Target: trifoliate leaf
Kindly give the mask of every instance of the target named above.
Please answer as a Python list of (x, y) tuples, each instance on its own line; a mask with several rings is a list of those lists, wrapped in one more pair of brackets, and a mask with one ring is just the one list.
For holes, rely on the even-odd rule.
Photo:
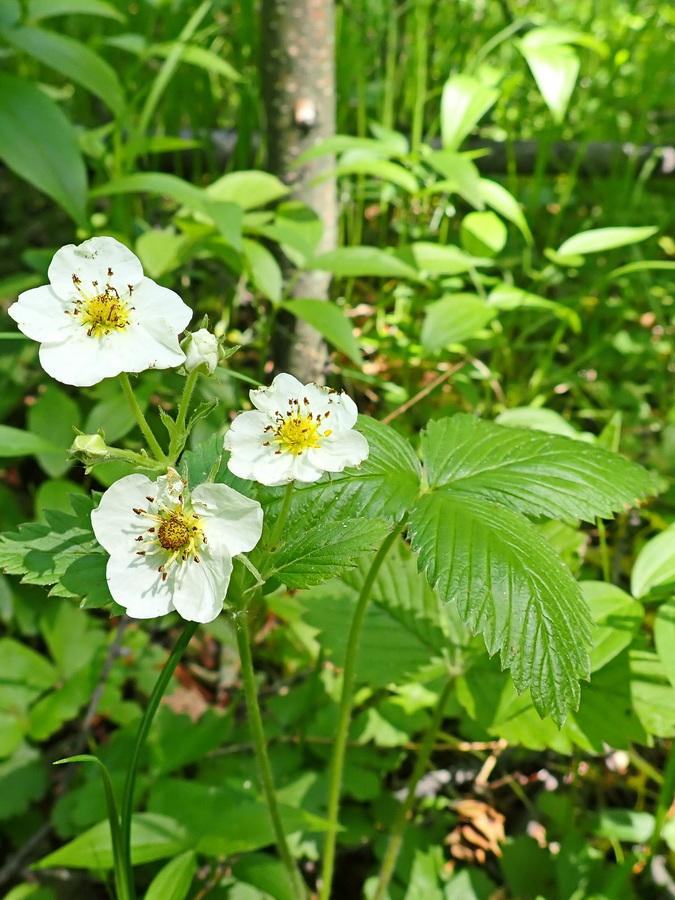
[(455, 492), (496, 502), (532, 516), (592, 521), (599, 517), (610, 518), (613, 513), (635, 504), (658, 488), (656, 481), (647, 471), (622, 456), (560, 436), (547, 435), (532, 430), (508, 428), (479, 420), (469, 414), (458, 414), (450, 418), (430, 422), (423, 438), (423, 453), (428, 480), (432, 488), (445, 487)]
[(579, 698), (579, 678), (588, 676), (591, 619), (577, 583), (557, 555), (533, 527), (521, 515), (471, 496), (445, 490), (421, 497), (412, 514), (410, 528), (413, 550), (419, 553), (419, 565), (443, 602), (454, 602), (466, 626), (474, 632), (482, 632), (489, 654), (500, 652), (502, 667), (510, 667), (514, 683), (519, 693), (529, 687), (534, 704), (541, 715), (549, 713), (558, 724), (563, 724), (569, 707), (577, 708)]

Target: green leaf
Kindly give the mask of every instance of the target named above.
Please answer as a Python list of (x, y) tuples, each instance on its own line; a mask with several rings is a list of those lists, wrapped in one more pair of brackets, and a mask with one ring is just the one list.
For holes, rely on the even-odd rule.
[(540, 715), (550, 714), (557, 724), (562, 725), (570, 707), (577, 708), (579, 700), (579, 678), (589, 676), (590, 617), (577, 584), (569, 571), (537, 531), (520, 515), (473, 497), (443, 491), (421, 497), (412, 513), (410, 527), (413, 550), (419, 554), (419, 565), (443, 602), (454, 602), (466, 627), (483, 635), (487, 649), (491, 655), (499, 651), (502, 667), (510, 667), (516, 689), (521, 692), (529, 687), (533, 702)]
[(397, 155), (405, 155), (406, 150), (401, 154), (401, 148), (397, 142), (382, 140), (375, 138), (336, 134), (318, 143), (304, 152), (300, 157), (298, 162), (301, 166), (315, 158), (327, 155), (336, 155), (355, 150), (368, 152), (372, 157), (386, 158)]
[(379, 547), (389, 530), (387, 523), (377, 519), (342, 519), (338, 521), (315, 522), (309, 529), (305, 520), (297, 520), (287, 528), (283, 540), (278, 549), (266, 556), (264, 578), (274, 576), (291, 589), (303, 588), (324, 582), (350, 568), (354, 567), (361, 556)]
[(545, 102), (557, 123), (562, 123), (576, 82), (580, 66), (579, 56), (573, 48), (565, 44), (541, 47), (529, 46), (524, 40), (517, 45), (525, 58)]
[(664, 531), (646, 543), (636, 558), (631, 577), (631, 592), (635, 597), (640, 598), (646, 597), (652, 589), (675, 583), (675, 523)]
[(533, 238), (528, 224), (519, 203), (507, 189), (497, 182), (488, 179), (480, 178), (479, 191), (485, 203), (494, 209), (505, 218), (513, 223), (518, 228), (529, 245), (533, 245)]
[(183, 255), (190, 245), (189, 239), (184, 234), (178, 234), (172, 227), (161, 229), (150, 229), (139, 236), (135, 245), (135, 251), (142, 263), (144, 272), (152, 279), (156, 279), (176, 269), (183, 262)]
[(628, 274), (639, 271), (656, 270), (675, 270), (675, 261), (659, 260), (640, 260), (625, 265), (613, 270), (610, 274), (610, 278), (618, 277), (621, 275)]
[(378, 178), (382, 180), (395, 185), (410, 194), (415, 194), (419, 188), (418, 180), (410, 171), (399, 164), (388, 160), (361, 158), (337, 166), (335, 170), (324, 175), (323, 179), (336, 176), (346, 176), (358, 174), (363, 174)]
[(37, 402), (28, 408), (27, 419), (30, 431), (47, 441), (64, 448), (53, 453), (41, 453), (37, 455), (37, 460), (44, 471), (53, 478), (63, 475), (73, 464), (73, 460), (69, 460), (67, 450), (72, 443), (75, 435), (74, 429), (80, 425), (81, 415), (79, 405), (67, 394), (55, 385), (49, 384), (42, 394), (38, 395)]
[(235, 203), (243, 209), (248, 210), (267, 205), (287, 195), (290, 189), (274, 175), (256, 170), (245, 170), (226, 174), (206, 188), (207, 195), (213, 199)]
[(283, 286), (283, 276), (278, 263), (271, 252), (260, 243), (244, 238), (243, 243), (243, 249), (252, 283), (266, 298), (276, 305), (281, 302)]
[(166, 864), (154, 878), (146, 892), (144, 900), (186, 900), (196, 871), (196, 854), (191, 850), (185, 852)]
[(594, 229), (576, 234), (564, 241), (556, 251), (561, 257), (578, 255), (583, 256), (589, 253), (594, 253), (638, 243), (647, 239), (659, 231), (657, 226), (643, 226), (641, 227), (613, 227)]
[(9, 426), (0, 425), (0, 457), (9, 457), (29, 455), (62, 455), (63, 453), (58, 446), (33, 433)]
[(120, 22), (126, 21), (126, 17), (118, 10), (114, 4), (103, 0), (27, 0), (28, 18), (34, 21), (55, 16), (76, 14), (91, 15), (114, 19)]
[(675, 687), (675, 597), (671, 596), (658, 607), (654, 624), (654, 638), (656, 650), (670, 684)]
[(126, 103), (124, 90), (115, 70), (103, 59), (83, 43), (65, 35), (42, 29), (26, 26), (20, 28), (4, 30), (3, 36), (9, 43), (83, 87), (103, 101), (118, 118), (123, 116)]
[(107, 555), (101, 552), (97, 552), (74, 559), (60, 577), (60, 583), (69, 594), (79, 599), (80, 607), (88, 609), (106, 606), (113, 601), (108, 585), (106, 575), (106, 570), (108, 559)]
[(515, 407), (502, 412), (494, 419), (497, 424), (509, 427), (532, 429), (545, 432), (549, 434), (565, 436), (574, 440), (581, 440), (586, 441), (588, 437), (587, 433), (577, 431), (562, 415), (548, 408), (527, 406), (529, 407)]
[[(208, 49), (194, 44), (187, 43), (181, 48), (180, 59), (181, 63), (189, 63), (213, 74), (218, 75), (232, 81), (239, 82), (244, 80), (239, 72), (228, 62), (223, 57)], [(176, 47), (174, 41), (161, 44), (155, 44), (148, 48), (149, 55), (167, 59)]]
[(200, 211), (207, 214), (207, 198), (204, 191), (181, 178), (171, 174), (156, 172), (138, 172), (133, 174), (116, 178), (90, 191), (90, 196), (94, 198), (118, 194), (133, 193), (144, 193), (157, 194), (169, 197), (178, 203)]
[(444, 180), (431, 185), (426, 189), (425, 193), (456, 192), (475, 208), (483, 210), (484, 204), (481, 188), (481, 180), (479, 171), (475, 163), (466, 155), (446, 150), (430, 152), (423, 157), (423, 161), (444, 177)]
[(444, 86), (441, 101), (441, 127), (443, 147), (448, 150), (456, 150), (486, 112), (495, 102), (499, 96), (499, 91), (483, 84), (471, 76), (460, 74), (450, 77)]
[(490, 306), (500, 310), (509, 311), (524, 308), (540, 309), (549, 311), (559, 319), (568, 323), (576, 333), (581, 333), (581, 322), (577, 312), (561, 303), (543, 298), (536, 294), (521, 289), (513, 285), (502, 283), (494, 287), (488, 296), (487, 301)]
[(472, 337), (489, 323), (497, 313), (488, 306), (483, 299), (474, 294), (458, 293), (428, 304), (425, 308), (420, 340), (425, 351), (430, 354), (451, 344), (461, 343)]
[(657, 489), (657, 483), (647, 471), (619, 455), (563, 437), (547, 435), (539, 432), (505, 427), (482, 421), (469, 414), (460, 413), (450, 418), (430, 422), (423, 436), (423, 453), (428, 480), (432, 488), (447, 487), (453, 492), (482, 498), (534, 516), (592, 521), (599, 517), (611, 518), (612, 514), (634, 504)]
[[(191, 843), (183, 825), (173, 818), (151, 812), (135, 814), (132, 819), (131, 832), (131, 856), (133, 866), (173, 856), (184, 851)], [(72, 868), (90, 869), (96, 871), (113, 868), (113, 856), (109, 822), (107, 820), (97, 824), (62, 847), (33, 864), (32, 868), (39, 869), (64, 866)]]
[(329, 343), (352, 360), (357, 366), (361, 366), (363, 362), (358, 342), (354, 335), (351, 323), (342, 309), (333, 302), (329, 302), (318, 300), (303, 299), (287, 301), (282, 306), (295, 316), (311, 325), (318, 330)]
[(308, 262), (308, 268), (325, 270), (337, 276), (348, 277), (372, 276), (388, 278), (397, 277), (419, 281), (419, 275), (415, 268), (392, 254), (378, 248), (369, 246), (354, 246), (341, 248), (321, 254)]
[(87, 175), (74, 128), (55, 103), (33, 84), (6, 73), (0, 74), (0, 157), (10, 169), (61, 205), (77, 224), (86, 228), (86, 205)]
[(41, 799), (47, 790), (48, 782), (45, 765), (38, 750), (25, 744), (20, 744), (10, 758), (0, 761), (0, 821), (23, 814), (33, 802)]
[(476, 256), (494, 257), (502, 251), (507, 242), (507, 231), (506, 227), (499, 217), (491, 211), (473, 212), (466, 215), (462, 221), (460, 236), (462, 245), (467, 252)]
[(274, 221), (269, 224), (265, 223), (247, 228), (247, 232), (261, 235), (280, 244), (282, 250), (298, 268), (305, 268), (306, 263), (315, 253), (321, 240), (323, 229), (321, 220), (314, 211), (298, 201), (289, 201), (276, 206)]
[(584, 598), (588, 604), (593, 619), (598, 627), (593, 632), (593, 649), (591, 653), (591, 671), (593, 672), (603, 667), (630, 644), (634, 635), (641, 626), (644, 610), (639, 602), (615, 585), (594, 581), (582, 581), (580, 585)]
[(494, 265), (493, 260), (483, 257), (475, 257), (453, 245), (442, 245), (429, 242), (416, 242), (399, 249), (398, 254), (401, 259), (414, 265), (420, 270), (429, 275), (451, 275), (460, 274), (474, 268)]
[(0, 638), (0, 709), (12, 709), (15, 705), (20, 708), (25, 708), (37, 698), (40, 694), (54, 686), (57, 680), (57, 674), (50, 662), (37, 652), (12, 638)]
[[(291, 889), (287, 871), (281, 860), (264, 853), (249, 853), (235, 861), (232, 867), (232, 874), (239, 881), (253, 886), (262, 892), (264, 896), (268, 896), (277, 900), (296, 900), (295, 895)], [(145, 900), (153, 900), (146, 896)], [(156, 900), (163, 900), (157, 896)]]

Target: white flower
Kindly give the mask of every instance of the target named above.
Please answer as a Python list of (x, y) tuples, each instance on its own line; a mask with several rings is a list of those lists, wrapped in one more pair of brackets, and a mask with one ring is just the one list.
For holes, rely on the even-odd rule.
[(186, 353), (186, 359), (181, 368), (188, 374), (198, 368), (205, 373), (213, 374), (218, 364), (219, 358), (219, 343), (217, 337), (206, 329), (202, 328), (193, 333), (189, 333), (181, 343), (181, 349)]
[(345, 467), (358, 465), (368, 457), (369, 450), (366, 437), (353, 430), (358, 414), (356, 404), (348, 395), (311, 383), (304, 386), (290, 374), (279, 374), (270, 387), (250, 391), (250, 399), (256, 410), (239, 414), (225, 436), (224, 447), (232, 452), (227, 466), (235, 475), (271, 486), (283, 485), (295, 480), (302, 482), (315, 482), (326, 472), (341, 472)]
[(176, 610), (184, 619), (204, 623), (213, 620), (222, 610), (232, 571), (232, 559), (235, 555), (254, 548), (262, 533), (263, 513), (259, 504), (223, 484), (204, 483), (189, 493), (186, 484), (177, 472), (170, 468), (167, 475), (153, 481), (141, 474), (129, 475), (116, 482), (105, 492), (97, 509), (92, 512), (92, 525), (97, 539), (110, 555), (106, 576), (111, 595), (134, 618), (151, 618)]
[(139, 259), (126, 247), (111, 237), (94, 237), (77, 246), (69, 245), (60, 249), (53, 258), (48, 270), (49, 284), (22, 293), (8, 311), (23, 333), (41, 343), (39, 357), (44, 370), (58, 381), (79, 386), (90, 386), (122, 372), (138, 372), (151, 368), (166, 368), (180, 365), (185, 357), (178, 344), (178, 335), (189, 323), (192, 313), (177, 294), (145, 277)]

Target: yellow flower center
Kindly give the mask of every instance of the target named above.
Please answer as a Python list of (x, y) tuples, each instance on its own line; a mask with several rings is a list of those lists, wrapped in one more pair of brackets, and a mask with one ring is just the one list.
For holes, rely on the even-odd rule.
[[(148, 547), (167, 552), (167, 559), (157, 568), (163, 580), (166, 580), (169, 568), (174, 562), (183, 563), (190, 558), (197, 563), (201, 562), (198, 551), (207, 541), (200, 517), (193, 512), (185, 511), (182, 499), (174, 510), (164, 508), (160, 509), (159, 514), (150, 513), (143, 509), (134, 509), (135, 514), (151, 519), (155, 523), (145, 533), (136, 538), (143, 548)], [(136, 555), (147, 556), (147, 549), (139, 549)], [(154, 498), (146, 498), (154, 503)]]
[[(276, 425), (270, 425), (264, 430), (273, 432), (274, 436), (270, 441), (265, 442), (264, 446), (270, 446), (275, 443), (278, 447), (275, 453), (289, 452), (296, 456), (300, 455), (308, 449), (318, 449), (322, 446), (321, 440), (331, 434), (332, 430), (321, 431), (322, 423), (322, 414), (315, 415), (307, 409), (310, 401), (304, 397), (305, 410), (301, 410), (301, 404), (297, 399), (289, 401), (289, 408), (285, 413), (275, 412)], [(330, 413), (325, 412), (323, 419), (327, 418)]]
[[(78, 317), (82, 326), (86, 327), (88, 336), (98, 338), (116, 331), (124, 331), (129, 323), (132, 308), (121, 298), (116, 288), (108, 282), (102, 292), (98, 282), (91, 282), (94, 293), (88, 294), (81, 286), (81, 282), (77, 275), (73, 274), (72, 279), (80, 298), (75, 301), (75, 310), (67, 312)], [(108, 269), (108, 277), (113, 275), (112, 269)], [(133, 288), (128, 286), (130, 297)]]

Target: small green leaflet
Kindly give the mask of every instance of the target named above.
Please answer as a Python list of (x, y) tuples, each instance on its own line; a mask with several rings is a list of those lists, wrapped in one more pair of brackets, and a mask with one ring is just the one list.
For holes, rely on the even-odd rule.
[(589, 675), (590, 616), (577, 583), (551, 547), (521, 515), (474, 497), (444, 490), (421, 497), (412, 513), (410, 529), (413, 550), (419, 554), (419, 565), (443, 602), (454, 601), (465, 624), (473, 631), (482, 633), (489, 653), (501, 652), (502, 667), (510, 667), (516, 689), (521, 692), (529, 687), (534, 704), (540, 715), (549, 713), (559, 726), (564, 722), (569, 707), (577, 708), (580, 694), (578, 679)]
[(657, 482), (647, 471), (622, 456), (560, 436), (549, 435), (526, 429), (507, 428), (479, 420), (469, 414), (458, 414), (450, 418), (430, 422), (423, 436), (423, 451), (427, 476), (432, 488), (446, 487), (455, 492), (502, 504), (514, 510), (533, 516), (592, 521), (599, 517), (611, 518), (613, 513), (636, 504), (647, 495), (657, 491)]

